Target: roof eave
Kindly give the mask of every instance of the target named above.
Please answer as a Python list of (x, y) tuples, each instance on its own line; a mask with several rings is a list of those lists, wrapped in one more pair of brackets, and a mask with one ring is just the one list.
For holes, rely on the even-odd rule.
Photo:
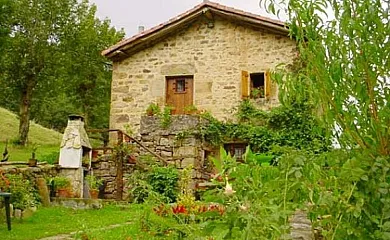
[[(132, 37), (124, 40), (103, 51), (102, 50), (102, 55), (112, 60), (125, 57), (129, 55), (126, 51), (137, 46), (139, 47), (145, 43), (147, 43), (178, 29), (182, 26), (185, 26), (201, 15), (210, 11), (215, 14), (244, 22), (257, 27), (261, 27), (273, 32), (285, 35), (288, 35), (289, 31), (285, 23), (283, 22), (262, 17), (258, 15), (252, 14), (238, 10), (232, 10), (232, 8), (226, 7), (222, 7), (222, 5), (206, 2), (195, 7), (191, 10), (184, 13), (166, 22)], [(138, 49), (134, 49), (132, 52), (136, 51)]]

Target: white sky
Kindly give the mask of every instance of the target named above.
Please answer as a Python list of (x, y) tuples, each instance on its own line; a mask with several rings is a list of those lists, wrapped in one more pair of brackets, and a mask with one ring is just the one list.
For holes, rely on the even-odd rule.
[[(118, 29), (124, 28), (127, 36), (128, 37), (136, 34), (140, 25), (145, 26), (145, 29), (150, 28), (166, 21), (192, 8), (196, 5), (201, 3), (203, 0), (143, 0), (139, 1), (131, 0), (90, 0), (90, 2), (96, 4), (98, 9), (98, 17), (103, 19), (107, 17), (107, 18), (111, 19), (112, 25)], [(259, 3), (260, 0), (212, 0), (215, 2), (242, 10), (268, 17), (276, 18), (275, 17), (268, 15), (265, 10), (260, 8)]]

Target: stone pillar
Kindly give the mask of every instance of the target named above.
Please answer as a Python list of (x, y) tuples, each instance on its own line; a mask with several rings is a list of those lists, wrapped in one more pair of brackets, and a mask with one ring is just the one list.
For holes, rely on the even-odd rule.
[(62, 168), (60, 171), (60, 175), (65, 177), (69, 179), (71, 183), (72, 189), (72, 191), (74, 195), (74, 197), (78, 198), (82, 198), (83, 196), (83, 169), (81, 168), (74, 169), (68, 168)]

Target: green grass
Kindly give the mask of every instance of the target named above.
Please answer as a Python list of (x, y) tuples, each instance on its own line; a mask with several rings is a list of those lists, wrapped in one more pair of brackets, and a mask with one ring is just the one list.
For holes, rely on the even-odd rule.
[[(53, 152), (59, 152), (60, 144), (62, 138), (62, 134), (53, 130), (45, 128), (35, 123), (31, 122), (30, 127), (29, 138), (29, 143), (27, 147), (14, 146), (12, 143), (13, 140), (17, 139), (18, 135), (18, 127), (19, 121), (17, 116), (13, 113), (3, 108), (0, 108), (0, 154), (4, 153), (5, 143), (8, 140), (9, 161), (27, 161), (31, 156), (32, 150), (35, 145), (37, 148), (36, 157), (39, 161), (44, 156), (50, 154)], [(0, 158), (2, 158), (1, 154)]]
[[(33, 146), (30, 146), (32, 145), (26, 147), (16, 146), (8, 144), (8, 147), (9, 161), (27, 162), (31, 157), (32, 150)], [(50, 145), (37, 145), (36, 155), (36, 159), (40, 161), (45, 161), (45, 156), (46, 156), (54, 152), (59, 152), (60, 149), (60, 145), (56, 146)], [(3, 152), (5, 147), (5, 143), (0, 142), (0, 151), (1, 155)], [(2, 158), (2, 155), (1, 156), (0, 158)]]
[[(55, 145), (59, 146), (62, 139), (62, 134), (56, 131), (49, 129), (43, 127), (35, 123), (31, 122), (30, 126), (30, 130), (28, 138), (30, 144), (49, 145)], [(3, 108), (0, 108), (0, 142), (4, 142), (7, 140), (11, 141), (17, 139), (18, 135), (18, 131), (19, 121), (18, 117), (13, 113)]]
[[(103, 230), (99, 231), (99, 229), (115, 224), (123, 224), (127, 222), (137, 221), (141, 214), (142, 205), (129, 205), (129, 207), (111, 206), (107, 206), (98, 210), (75, 210), (58, 207), (45, 208), (41, 208), (31, 217), (21, 221), (15, 220), (12, 221), (12, 231), (7, 231), (3, 216), (0, 216), (0, 239), (19, 240), (25, 240), (36, 239), (79, 231), (83, 231), (92, 236), (99, 236), (95, 239), (126, 239), (119, 236), (128, 235), (135, 236), (139, 232), (139, 226), (130, 224), (108, 230)], [(76, 237), (80, 235), (76, 233)]]

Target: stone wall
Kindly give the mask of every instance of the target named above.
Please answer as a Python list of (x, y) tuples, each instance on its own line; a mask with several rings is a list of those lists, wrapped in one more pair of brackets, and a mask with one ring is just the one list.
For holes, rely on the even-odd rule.
[[(219, 119), (233, 119), (231, 109), (238, 105), (241, 99), (241, 75), (243, 70), (250, 73), (265, 72), (281, 63), (290, 63), (296, 55), (296, 47), (294, 41), (285, 36), (242, 25), (216, 17), (214, 27), (208, 27), (206, 19), (200, 19), (177, 33), (121, 61), (114, 62), (113, 69), (110, 125), (111, 129), (124, 129), (127, 124), (131, 126), (135, 133), (139, 133), (141, 116), (145, 113), (147, 106), (152, 102), (164, 107), (166, 90), (166, 76), (175, 76), (192, 75), (194, 80), (194, 105), (200, 110), (206, 110)], [(278, 104), (277, 87), (274, 83), (271, 88), (271, 97), (269, 101), (264, 102), (264, 108), (269, 108)]]
[[(111, 153), (106, 153), (95, 159), (92, 159), (92, 170), (94, 175), (104, 180), (104, 199), (115, 199), (117, 192), (117, 185), (116, 181), (117, 177), (117, 165), (115, 159)], [(129, 189), (127, 187), (127, 180), (132, 172), (134, 171), (135, 164), (133, 162), (125, 161), (123, 167), (123, 179), (124, 184), (123, 193), (123, 200), (127, 199)]]
[(142, 144), (162, 157), (170, 163), (180, 169), (182, 169), (190, 165), (194, 166), (193, 176), (193, 180), (208, 179), (203, 170), (204, 164), (204, 153), (203, 144), (200, 139), (196, 137), (196, 130), (199, 125), (202, 124), (200, 116), (190, 115), (179, 115), (177, 116), (171, 116), (171, 122), (167, 128), (162, 127), (160, 117), (150, 116), (143, 116), (141, 119), (141, 126), (140, 131)]
[(4, 163), (0, 163), (0, 171), (4, 174), (19, 174), (23, 175), (24, 178), (27, 179), (36, 187), (36, 179), (41, 178), (47, 179), (55, 176), (59, 174), (60, 168), (57, 167), (53, 165), (45, 164), (39, 164), (35, 167), (29, 167), (27, 162), (6, 162)]

